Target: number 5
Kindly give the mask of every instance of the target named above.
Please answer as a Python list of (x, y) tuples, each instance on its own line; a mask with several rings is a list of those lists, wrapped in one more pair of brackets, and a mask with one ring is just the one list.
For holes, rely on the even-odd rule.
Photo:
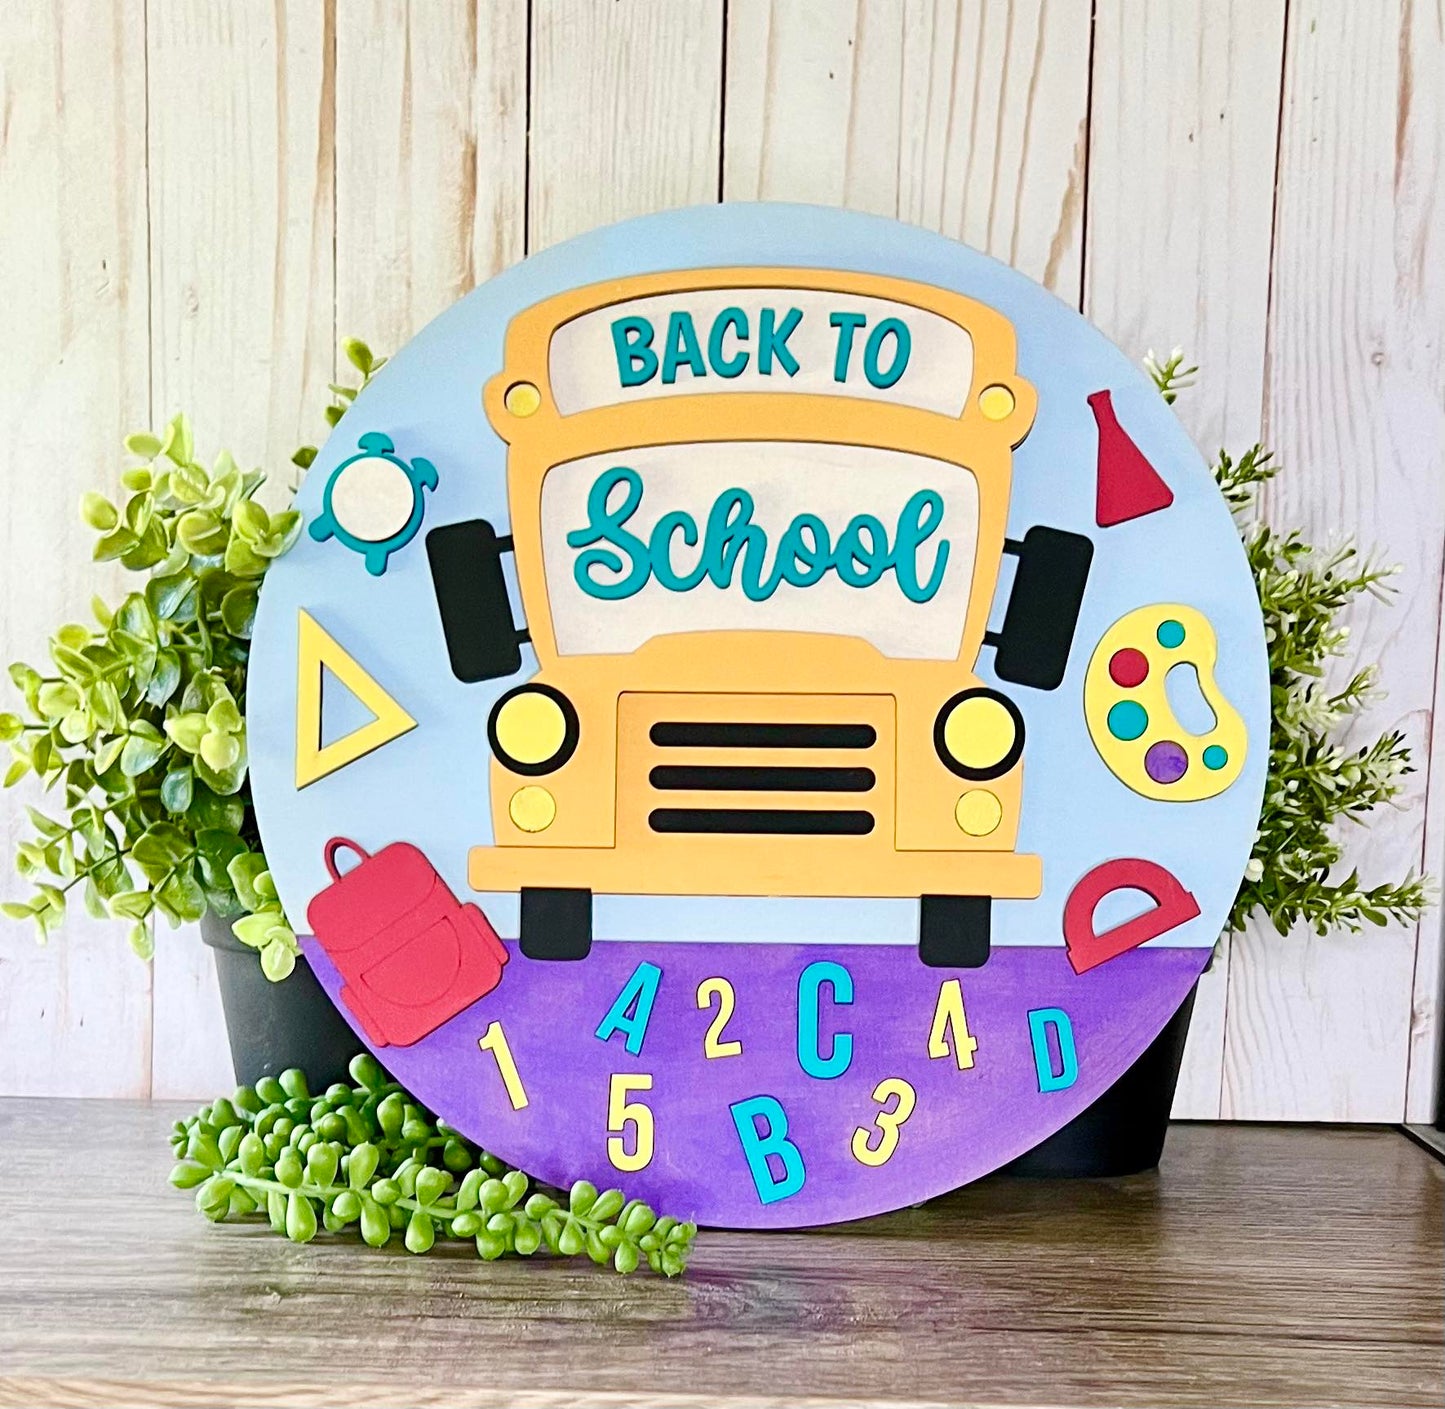
[[(654, 1153), (654, 1119), (652, 1109), (640, 1101), (627, 1101), (629, 1093), (652, 1090), (653, 1078), (648, 1074), (615, 1073), (611, 1076), (608, 1106), (608, 1130), (617, 1133), (609, 1136), (607, 1143), (607, 1154), (612, 1165), (621, 1172), (636, 1172), (648, 1166)], [(633, 1127), (633, 1153), (628, 1154), (623, 1133), (629, 1124)]]

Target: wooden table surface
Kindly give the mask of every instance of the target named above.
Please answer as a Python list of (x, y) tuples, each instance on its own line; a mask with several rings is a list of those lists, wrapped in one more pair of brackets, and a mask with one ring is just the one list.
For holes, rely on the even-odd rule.
[(1056, 1405), (1441, 1405), (1445, 1380), (1445, 1166), (1396, 1131), (1224, 1126), (1176, 1126), (1160, 1174), (1097, 1183), (991, 1180), (915, 1209), (828, 1232), (703, 1234), (684, 1279), (619, 1278), (584, 1261), (480, 1262), (463, 1249), (419, 1257), (326, 1239), (296, 1247), (258, 1227), (208, 1225), (164, 1178), (170, 1162), (165, 1137), (177, 1107), (128, 1103), (0, 1100), (0, 1405), (85, 1404), (649, 1406), (857, 1404)]

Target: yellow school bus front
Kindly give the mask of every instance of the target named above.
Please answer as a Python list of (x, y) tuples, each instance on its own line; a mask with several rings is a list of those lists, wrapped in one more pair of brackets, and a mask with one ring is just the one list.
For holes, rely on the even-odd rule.
[(640, 277), (561, 294), (517, 315), (507, 331), (504, 369), (483, 392), (489, 420), (508, 446), (508, 491), (517, 573), (539, 674), (502, 696), (489, 719), (495, 844), (472, 849), (469, 880), (479, 891), (570, 888), (620, 894), (1035, 897), (1041, 888), (1039, 858), (1017, 854), (1024, 720), (1010, 699), (975, 676), (1004, 553), (1012, 451), (1033, 423), (1034, 389), (1016, 375), (1013, 327), (997, 312), (953, 293), (888, 277), (788, 269), (727, 269)]

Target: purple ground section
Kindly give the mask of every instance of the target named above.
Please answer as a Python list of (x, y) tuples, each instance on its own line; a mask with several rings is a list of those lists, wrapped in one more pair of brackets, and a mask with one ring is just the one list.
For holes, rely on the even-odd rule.
[[(547, 1182), (564, 1186), (582, 1176), (706, 1225), (743, 1228), (805, 1226), (853, 1219), (918, 1202), (980, 1177), (1045, 1139), (1107, 1089), (1140, 1054), (1181, 1004), (1208, 959), (1207, 949), (1156, 948), (1131, 951), (1079, 977), (1059, 948), (996, 948), (982, 970), (926, 969), (908, 947), (598, 942), (583, 962), (531, 962), (515, 950), (498, 989), (410, 1048), (381, 1048), (376, 1054), (399, 1082), (466, 1135)], [(806, 1172), (801, 1190), (774, 1203), (760, 1201), (729, 1106), (762, 1094), (781, 1102)], [(852, 1064), (835, 1079), (811, 1078), (800, 1067), (796, 1039), (799, 975), (818, 960), (840, 963), (854, 980), (852, 1005), (834, 1007), (824, 986), (819, 1046), (827, 1053), (834, 1033), (853, 1034)], [(622, 1175), (607, 1155), (609, 1083), (614, 1073), (649, 1073), (653, 1089), (640, 1095), (656, 1119), (655, 1154), (646, 1169)], [(916, 1090), (917, 1103), (887, 1164), (868, 1168), (850, 1153), (854, 1129), (873, 1126), (875, 1085), (887, 1077), (903, 1078)], [(1053, 1006), (1069, 1014), (1078, 1056), (1078, 1080), (1066, 1090), (1040, 1092), (1028, 1012)], [(640, 1054), (627, 1053), (622, 1032), (604, 1042), (593, 1035), (627, 980), (644, 960), (662, 969), (661, 983)], [(970, 1030), (978, 1045), (971, 1069), (929, 1054), (929, 1032), (942, 983), (960, 978)], [(722, 1037), (742, 1041), (742, 1055), (704, 1059), (703, 1039), (716, 1010), (696, 1007), (698, 985), (719, 974), (734, 984), (737, 1008)], [(528, 1098), (523, 1110), (511, 1109), (493, 1055), (476, 1044), (493, 1019), (500, 1020)], [(304, 950), (334, 1000), (341, 984), (331, 962), (309, 936)]]

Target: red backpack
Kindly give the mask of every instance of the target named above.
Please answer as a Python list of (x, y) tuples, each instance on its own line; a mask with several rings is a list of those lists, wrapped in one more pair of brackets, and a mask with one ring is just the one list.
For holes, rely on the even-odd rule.
[[(325, 847), (325, 863), (333, 883), (312, 898), (307, 913), (309, 927), (344, 979), (341, 997), (373, 1046), (410, 1046), (436, 1029), (496, 987), (509, 954), (483, 913), (473, 904), (461, 905), (423, 853), (410, 843), (392, 843), (373, 856), (347, 838), (333, 838)], [(360, 863), (344, 875), (336, 869), (336, 853), (345, 847), (361, 858)]]

